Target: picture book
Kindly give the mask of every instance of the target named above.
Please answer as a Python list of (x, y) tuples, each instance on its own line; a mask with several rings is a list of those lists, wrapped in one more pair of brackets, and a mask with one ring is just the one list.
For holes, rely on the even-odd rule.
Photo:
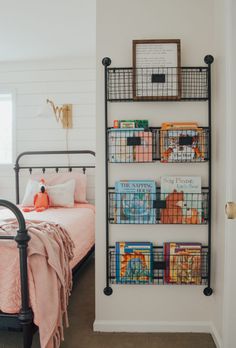
[(162, 208), (161, 211), (160, 222), (164, 224), (198, 224), (202, 223), (203, 211), (202, 197), (201, 190), (201, 176), (162, 176), (161, 179), (161, 200), (166, 202), (165, 207), (166, 208)]
[(147, 120), (120, 120), (119, 123), (120, 128), (141, 128), (148, 129), (149, 125), (149, 121)]
[(164, 244), (164, 259), (166, 263), (166, 268), (164, 274), (164, 279), (165, 283), (172, 284), (193, 284), (197, 285), (201, 284), (202, 279), (201, 274), (202, 263), (201, 256), (202, 245), (199, 243), (179, 243), (172, 242)]
[(116, 213), (115, 219), (116, 223), (121, 224), (155, 224), (156, 220), (156, 210), (153, 206), (153, 202), (156, 198), (156, 185), (155, 181), (151, 180), (129, 180), (127, 181), (119, 181), (115, 183), (115, 187)]
[[(108, 129), (108, 144), (109, 162), (117, 163), (121, 162), (125, 163), (142, 162), (152, 162), (152, 131), (144, 131), (144, 128), (123, 129), (119, 128)], [(133, 139), (138, 141), (137, 145), (136, 143), (132, 144)], [(131, 140), (131, 143), (128, 141)]]
[(161, 179), (161, 191), (165, 193), (170, 193), (174, 191), (172, 190), (176, 190), (178, 192), (182, 191), (188, 193), (201, 193), (201, 177), (199, 176), (162, 176)]
[(123, 284), (148, 284), (153, 282), (153, 248), (152, 243), (148, 242), (116, 242), (115, 255), (116, 253), (116, 282)]
[(160, 132), (160, 146), (161, 162), (179, 162), (204, 161), (206, 156), (206, 141), (207, 141), (204, 130), (198, 127), (197, 123), (189, 122), (183, 123), (163, 123)]
[(152, 132), (148, 131), (139, 131), (138, 133), (137, 131), (135, 136), (140, 137), (140, 145), (138, 145), (134, 146), (134, 161), (137, 162), (152, 162)]
[(128, 137), (132, 137), (134, 136), (134, 132), (133, 130), (116, 128), (114, 129), (109, 129), (108, 132), (108, 144), (109, 162), (118, 162), (116, 163), (122, 162), (129, 163), (134, 161), (134, 159), (133, 146), (127, 146), (127, 139)]

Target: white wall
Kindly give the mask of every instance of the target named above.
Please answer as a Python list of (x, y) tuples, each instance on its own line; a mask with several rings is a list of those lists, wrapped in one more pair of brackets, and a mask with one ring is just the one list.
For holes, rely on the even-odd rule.
[[(16, 127), (16, 155), (24, 151), (37, 150), (66, 150), (66, 131), (58, 124), (54, 118), (41, 118), (37, 117), (37, 113), (42, 108), (45, 103), (47, 98), (51, 99), (58, 105), (65, 103), (69, 103), (73, 104), (73, 129), (69, 129), (69, 149), (86, 149), (95, 150), (95, 63), (93, 57), (84, 58), (57, 60), (30, 61), (0, 64), (0, 89), (8, 88), (14, 91), (16, 95), (16, 105), (15, 109)], [(14, 173), (13, 166), (0, 166), (0, 196), (15, 202)], [(94, 198), (94, 189), (93, 176), (94, 172), (90, 171), (88, 174), (92, 175), (89, 186), (88, 192), (90, 200)], [(49, 159), (42, 159), (40, 164), (55, 163), (60, 164), (52, 157)], [(62, 158), (63, 161), (68, 159)]]
[[(97, 166), (96, 188), (97, 206), (96, 257), (96, 313), (95, 330), (146, 331), (213, 331), (221, 340), (222, 318), (222, 284), (223, 270), (222, 203), (225, 197), (219, 169), (224, 152), (220, 150), (221, 129), (224, 137), (224, 127), (221, 123), (224, 105), (219, 103), (223, 97), (223, 82), (219, 85), (219, 80), (223, 75), (224, 62), (222, 58), (223, 20), (219, 16), (223, 14), (220, 1), (206, 0), (195, 1), (191, 0), (151, 0), (147, 1), (141, 0), (119, 1), (97, 0), (97, 107)], [(106, 56), (111, 57), (113, 66), (132, 66), (132, 40), (147, 38), (181, 38), (181, 52), (182, 64), (187, 66), (204, 65), (203, 59), (206, 54), (213, 54), (215, 61), (213, 69), (213, 214), (213, 246), (212, 285), (215, 291), (213, 296), (205, 297), (202, 292), (203, 287), (179, 286), (113, 286), (114, 294), (107, 298), (103, 293), (105, 282), (105, 223), (104, 150), (104, 119), (103, 68), (100, 61)], [(182, 121), (197, 121), (204, 126), (207, 121), (207, 103), (183, 103), (179, 102), (171, 103), (112, 103), (109, 107), (109, 122), (111, 126), (113, 119), (148, 118), (153, 126), (159, 126), (161, 122), (177, 120)], [(199, 226), (129, 226), (111, 226), (110, 243), (122, 240), (148, 240), (161, 243), (172, 240), (180, 241), (184, 240), (206, 242), (207, 228)], [(206, 184), (207, 165), (174, 165), (166, 166), (156, 163), (141, 165), (122, 165), (116, 164), (111, 167), (109, 184), (113, 186), (116, 179), (138, 178), (159, 179), (161, 175), (174, 173), (190, 175), (198, 174), (203, 176), (203, 184)], [(222, 190), (220, 194), (216, 189), (221, 181)]]
[(82, 57), (95, 56), (95, 32), (96, 0), (43, 0), (39, 1), (33, 0), (7, 0), (0, 0), (0, 40), (1, 44), (0, 57), (0, 61), (12, 61), (40, 59)]

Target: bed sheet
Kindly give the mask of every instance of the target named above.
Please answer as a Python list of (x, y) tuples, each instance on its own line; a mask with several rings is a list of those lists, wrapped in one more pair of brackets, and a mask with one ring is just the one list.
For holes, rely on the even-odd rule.
[[(44, 221), (56, 223), (60, 225), (65, 228), (70, 235), (75, 245), (74, 253), (74, 257), (71, 262), (71, 267), (72, 269), (79, 263), (92, 247), (95, 242), (95, 207), (90, 204), (76, 204), (74, 208), (64, 208), (60, 207), (56, 208), (50, 208), (42, 212), (37, 212), (23, 213), (26, 220), (40, 221)], [(5, 209), (0, 211), (0, 223), (4, 220), (9, 219), (15, 216), (8, 210)]]

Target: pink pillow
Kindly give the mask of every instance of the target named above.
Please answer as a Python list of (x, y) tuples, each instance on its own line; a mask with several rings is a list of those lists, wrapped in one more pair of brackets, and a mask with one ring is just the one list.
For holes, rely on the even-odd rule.
[(36, 174), (31, 175), (31, 178), (34, 180), (40, 181), (43, 177), (47, 185), (52, 186), (60, 184), (62, 184), (68, 181), (68, 180), (75, 179), (75, 191), (74, 198), (75, 202), (84, 203), (89, 203), (86, 199), (87, 180), (87, 176), (85, 174), (78, 172), (74, 171), (70, 172), (61, 172), (53, 174), (54, 173)]

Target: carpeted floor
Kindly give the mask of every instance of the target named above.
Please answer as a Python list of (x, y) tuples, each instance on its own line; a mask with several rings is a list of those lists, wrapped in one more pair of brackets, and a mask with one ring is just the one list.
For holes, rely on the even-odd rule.
[[(61, 348), (147, 348), (215, 348), (213, 340), (210, 334), (180, 333), (135, 334), (117, 333), (94, 333), (92, 329), (94, 318), (94, 261), (92, 258), (85, 267), (80, 272), (78, 280), (75, 283), (71, 298), (70, 299), (69, 314), (70, 326), (65, 332), (65, 341), (62, 343)], [(21, 338), (20, 334), (16, 333), (0, 332), (0, 348), (21, 348)], [(33, 348), (40, 348), (37, 334), (34, 338)]]

